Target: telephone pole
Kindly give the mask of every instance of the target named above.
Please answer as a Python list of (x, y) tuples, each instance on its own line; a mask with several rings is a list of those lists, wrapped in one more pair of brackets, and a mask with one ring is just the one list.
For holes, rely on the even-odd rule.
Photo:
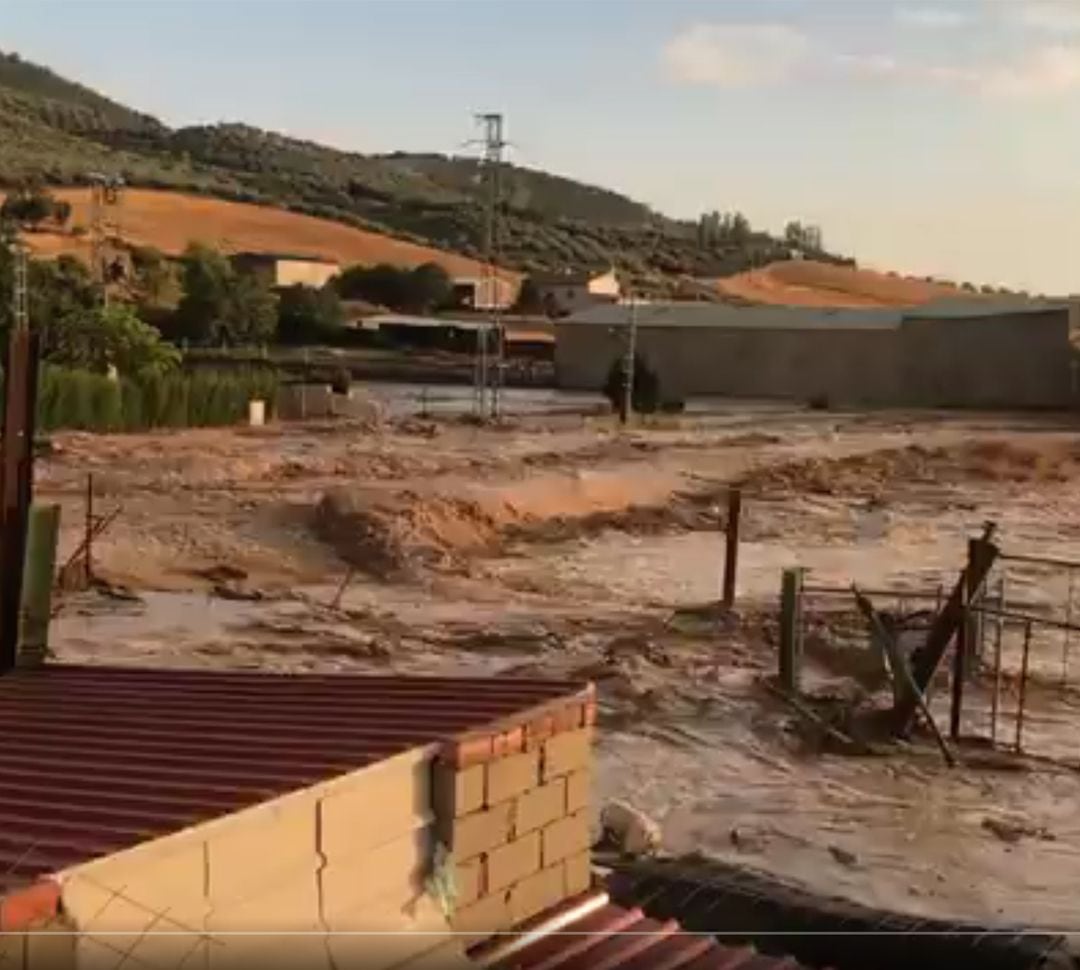
[(499, 113), (486, 113), (475, 116), (484, 133), (480, 143), (483, 147), (481, 170), (486, 185), (484, 248), (485, 273), (480, 292), (487, 295), (490, 318), (478, 331), (474, 375), (475, 411), (481, 420), (500, 417), (500, 394), (504, 373), (504, 344), (499, 295), (498, 259), (500, 247), (498, 212), (501, 191), (500, 180), (503, 152), (507, 144), (503, 137), (503, 116)]

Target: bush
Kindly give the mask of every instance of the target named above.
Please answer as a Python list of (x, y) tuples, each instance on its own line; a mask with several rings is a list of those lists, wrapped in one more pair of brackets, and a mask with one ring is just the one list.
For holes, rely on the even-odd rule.
[(42, 430), (73, 429), (99, 432), (130, 431), (162, 427), (220, 426), (237, 423), (245, 419), (249, 400), (263, 399), (271, 412), (276, 398), (278, 374), (269, 368), (227, 371), (203, 369), (188, 373), (165, 374), (154, 372), (118, 381), (93, 372), (45, 365), (40, 376), (37, 421)]
[[(638, 413), (655, 413), (660, 406), (662, 401), (659, 377), (640, 355), (635, 355), (634, 365), (631, 408)], [(603, 392), (616, 412), (621, 410), (625, 391), (624, 358), (620, 356), (612, 362)]]

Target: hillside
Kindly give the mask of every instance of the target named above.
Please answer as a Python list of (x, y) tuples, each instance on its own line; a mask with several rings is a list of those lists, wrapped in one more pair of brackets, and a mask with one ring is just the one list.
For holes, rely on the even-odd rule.
[[(478, 164), (474, 159), (402, 154), (370, 156), (339, 150), (236, 123), (172, 129), (155, 119), (12, 55), (0, 55), (0, 186), (38, 175), (57, 186), (86, 184), (88, 173), (102, 170), (122, 176), (130, 185), (205, 195), (232, 201), (271, 205), (341, 222), (425, 246), (478, 257), (484, 239), (483, 188), (477, 181)], [(764, 233), (752, 233), (737, 244), (705, 247), (699, 244), (696, 224), (668, 219), (617, 193), (511, 164), (502, 169), (503, 197), (500, 223), (501, 263), (520, 270), (555, 271), (613, 264), (638, 277), (719, 275), (763, 265), (787, 256), (787, 246)]]
[(949, 284), (901, 277), (853, 267), (830, 265), (808, 260), (779, 262), (762, 268), (711, 281), (713, 286), (722, 296), (759, 304), (806, 306), (867, 307), (916, 306), (936, 299), (957, 297), (976, 298), (975, 294)]
[[(344, 265), (384, 262), (412, 266), (431, 261), (441, 264), (451, 275), (481, 275), (484, 265), (465, 257), (327, 220), (270, 207), (160, 190), (130, 189), (124, 193), (120, 214), (121, 232), (127, 244), (153, 246), (168, 255), (178, 255), (193, 240), (207, 243), (226, 252), (249, 251), (282, 251), (333, 259)], [(66, 253), (87, 257), (89, 238), (69, 232), (40, 231), (27, 234), (26, 240), (35, 253), (50, 256)], [(85, 226), (89, 219), (89, 189), (60, 189), (55, 194), (73, 204), (72, 224)]]

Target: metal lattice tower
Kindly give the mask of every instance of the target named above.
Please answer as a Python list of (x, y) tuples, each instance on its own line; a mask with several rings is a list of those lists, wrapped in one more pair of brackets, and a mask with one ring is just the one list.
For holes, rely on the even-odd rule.
[(500, 250), (498, 211), (501, 191), (500, 180), (503, 152), (507, 144), (503, 137), (503, 116), (497, 112), (478, 115), (476, 119), (483, 131), (481, 169), (486, 186), (484, 255), (485, 263), (485, 275), (481, 287), (481, 294), (486, 294), (491, 317), (478, 331), (474, 375), (474, 404), (477, 415), (480, 419), (499, 418), (501, 407), (501, 392), (504, 376), (504, 343), (499, 294), (498, 258)]
[(91, 184), (90, 219), (91, 266), (93, 277), (100, 287), (103, 301), (108, 306), (108, 260), (107, 247), (110, 240), (120, 238), (121, 232), (119, 206), (124, 183), (121, 178), (92, 172), (89, 176)]

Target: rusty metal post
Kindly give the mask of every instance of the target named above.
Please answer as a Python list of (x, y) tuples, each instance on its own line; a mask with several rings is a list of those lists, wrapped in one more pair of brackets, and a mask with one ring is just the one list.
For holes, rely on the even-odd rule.
[(950, 737), (955, 743), (959, 738), (960, 732), (964, 685), (966, 673), (966, 649), (967, 631), (969, 627), (969, 591), (967, 581), (961, 583), (960, 620), (955, 633), (951, 691), (950, 726)]
[(737, 576), (737, 564), (741, 510), (741, 489), (735, 487), (728, 490), (727, 520), (725, 524), (725, 556), (724, 563), (722, 600), (725, 610), (731, 610), (735, 603)]
[(1028, 672), (1032, 624), (1030, 620), (1025, 624), (1024, 640), (1020, 679), (1016, 726), (1015, 749), (1018, 754), (1022, 751), (1022, 736)]
[(994, 680), (991, 707), (991, 744), (996, 744), (1002, 677), (1002, 645), (1004, 629), (1004, 616), (1006, 597), (1006, 582), (1004, 569), (1000, 580), (998, 612), (996, 619), (995, 630), (994, 659)]
[(781, 688), (790, 693), (795, 693), (799, 690), (800, 678), (802, 635), (802, 600), (803, 570), (798, 568), (784, 570), (782, 578), (780, 617), (779, 680)]
[(0, 552), (0, 674), (12, 669), (17, 661), (24, 569), (29, 515), (32, 498), (33, 448), (38, 372), (38, 336), (21, 326), (11, 332), (6, 359), (2, 454), (0, 458), (0, 534), (2, 541)]

